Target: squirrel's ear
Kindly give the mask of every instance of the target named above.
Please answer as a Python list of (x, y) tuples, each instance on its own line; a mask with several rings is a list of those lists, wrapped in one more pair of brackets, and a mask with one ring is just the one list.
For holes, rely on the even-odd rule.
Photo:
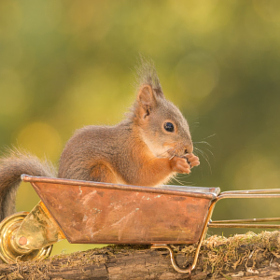
[(141, 112), (141, 116), (144, 118), (150, 115), (150, 112), (155, 105), (156, 105), (156, 101), (153, 90), (150, 85), (145, 85), (141, 87), (138, 93), (137, 99), (140, 105)]

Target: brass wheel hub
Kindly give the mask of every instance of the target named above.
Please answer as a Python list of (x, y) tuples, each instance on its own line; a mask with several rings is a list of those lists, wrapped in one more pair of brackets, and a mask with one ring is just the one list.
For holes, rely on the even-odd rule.
[(47, 257), (51, 254), (52, 245), (40, 249), (32, 250), (26, 249), (21, 247), (20, 245), (25, 245), (28, 241), (24, 237), (20, 237), (19, 240), (15, 240), (16, 233), (25, 218), (29, 213), (27, 212), (19, 212), (4, 219), (0, 224), (0, 256), (3, 261), (7, 263), (14, 263), (18, 261), (39, 260), (43, 259)]

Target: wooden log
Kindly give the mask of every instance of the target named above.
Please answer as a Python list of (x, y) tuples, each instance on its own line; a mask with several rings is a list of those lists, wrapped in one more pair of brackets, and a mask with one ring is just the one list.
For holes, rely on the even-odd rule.
[[(166, 250), (153, 250), (148, 246), (109, 246), (99, 249), (94, 249), (83, 252), (78, 252), (68, 255), (60, 255), (38, 262), (20, 262), (11, 265), (5, 264), (0, 264), (0, 279), (73, 279), (88, 279), (95, 280), (120, 279), (124, 280), (129, 279), (188, 279), (190, 275), (177, 273), (171, 265), (169, 254)], [(280, 233), (276, 231), (274, 232), (264, 232), (260, 234), (255, 234), (251, 232), (243, 235), (238, 235), (228, 238), (217, 236), (213, 236), (206, 239), (203, 243), (199, 258), (197, 267), (192, 274), (191, 279), (276, 279), (280, 278)], [(187, 266), (192, 263), (196, 245), (189, 246), (172, 246), (176, 254), (177, 263), (181, 266)]]

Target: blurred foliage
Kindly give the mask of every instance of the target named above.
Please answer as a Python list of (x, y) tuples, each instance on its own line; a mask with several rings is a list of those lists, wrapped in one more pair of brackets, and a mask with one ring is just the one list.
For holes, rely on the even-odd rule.
[[(194, 170), (190, 176), (177, 176), (183, 184), (209, 186), (219, 186), (223, 190), (279, 187), (279, 160), (280, 120), (279, 116), (280, 90), (280, 2), (276, 0), (225, 1), (219, 0), (134, 1), (90, 0), (73, 1), (69, 0), (31, 0), (19, 1), (0, 1), (0, 144), (2, 148), (13, 145), (19, 146), (41, 157), (45, 156), (57, 163), (64, 144), (76, 129), (89, 124), (113, 124), (119, 122), (135, 97), (134, 80), (134, 69), (139, 53), (154, 60), (166, 96), (178, 105), (190, 123), (193, 138), (202, 165)], [(214, 218), (233, 218), (275, 216), (279, 202), (275, 200), (261, 201), (255, 200), (223, 201), (216, 207)], [(30, 210), (39, 199), (28, 184), (20, 188), (17, 205), (19, 210)], [(67, 252), (85, 248), (80, 245), (55, 245), (55, 254), (65, 248)], [(232, 234), (238, 230), (221, 231)]]

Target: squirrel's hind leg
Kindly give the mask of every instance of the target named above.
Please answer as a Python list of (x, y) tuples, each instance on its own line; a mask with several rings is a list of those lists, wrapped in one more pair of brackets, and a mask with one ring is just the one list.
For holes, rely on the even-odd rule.
[(100, 163), (96, 163), (91, 169), (90, 176), (90, 180), (93, 181), (97, 182), (114, 183), (119, 183), (117, 177), (111, 168), (106, 164)]

